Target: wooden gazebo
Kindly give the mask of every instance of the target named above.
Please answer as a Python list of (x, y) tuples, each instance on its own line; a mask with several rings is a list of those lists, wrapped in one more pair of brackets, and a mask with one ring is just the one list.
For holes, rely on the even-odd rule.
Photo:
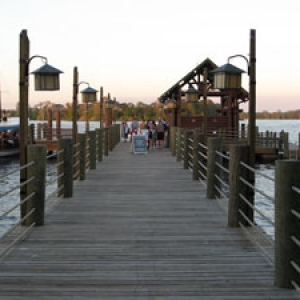
[[(248, 92), (243, 89), (231, 90), (217, 90), (213, 88), (213, 74), (209, 72), (219, 67), (212, 61), (208, 58), (201, 63), (182, 78), (159, 97), (159, 101), (165, 104), (171, 103), (174, 105), (167, 105), (167, 111), (168, 120), (171, 126), (173, 125), (184, 128), (206, 128), (207, 131), (214, 131), (220, 129), (230, 132), (237, 132), (239, 125), (239, 104), (248, 100)], [(202, 116), (182, 116), (181, 112), (183, 97), (186, 97), (188, 92), (191, 89), (196, 90), (196, 102), (202, 100), (207, 101), (207, 97), (218, 97), (220, 102), (220, 107), (214, 116), (208, 116), (206, 111), (202, 112)]]

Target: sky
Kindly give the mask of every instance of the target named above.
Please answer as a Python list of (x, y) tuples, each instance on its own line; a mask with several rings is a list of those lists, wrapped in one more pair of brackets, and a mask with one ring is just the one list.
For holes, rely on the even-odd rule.
[[(30, 56), (38, 55), (47, 56), (49, 64), (63, 71), (60, 92), (44, 92), (34, 91), (34, 77), (30, 76), (29, 106), (33, 106), (43, 100), (63, 104), (72, 102), (73, 69), (77, 65), (79, 73), (79, 81), (85, 81), (98, 90), (103, 87), (105, 96), (108, 92), (120, 102), (138, 102), (152, 103), (169, 88), (205, 59), (209, 58), (219, 66), (226, 64), (228, 56), (238, 54), (249, 56), (250, 29), (256, 29), (256, 75), (257, 87), (256, 91), (257, 111), (283, 111), (300, 109), (300, 39), (298, 34), (300, 22), (297, 0), (267, 1), (216, 0), (212, 1), (190, 0), (81, 0), (12, 0), (8, 1), (0, 0), (0, 87), (3, 109), (15, 108), (19, 100), (19, 37), (22, 30), (26, 28), (30, 42)], [(230, 62), (245, 71), (247, 67), (246, 61), (240, 58), (235, 58)], [(33, 59), (29, 67), (31, 72), (43, 65), (41, 59)], [(248, 90), (249, 79), (246, 73), (243, 77), (243, 87)], [(248, 111), (248, 103), (240, 108)], [(80, 91), (87, 86), (82, 85)]]

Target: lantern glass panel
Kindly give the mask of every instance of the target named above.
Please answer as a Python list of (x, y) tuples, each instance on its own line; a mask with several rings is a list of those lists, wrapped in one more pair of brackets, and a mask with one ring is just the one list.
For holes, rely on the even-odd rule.
[(198, 93), (187, 93), (186, 97), (186, 101), (189, 102), (196, 102), (198, 99)]
[(35, 90), (38, 91), (55, 91), (60, 89), (59, 75), (57, 74), (35, 74)]
[(226, 80), (226, 84), (227, 88), (231, 88), (233, 89), (237, 88), (241, 88), (241, 74), (233, 74), (229, 73), (231, 74), (227, 74)]
[(241, 74), (239, 73), (229, 73), (222, 72), (218, 73), (215, 73), (214, 76), (214, 88), (217, 89), (237, 89), (241, 88)]
[(223, 72), (219, 73), (214, 73), (214, 88), (217, 89), (224, 89), (225, 87), (225, 73)]
[(82, 93), (82, 102), (87, 103), (97, 102), (96, 101), (96, 92), (94, 93)]

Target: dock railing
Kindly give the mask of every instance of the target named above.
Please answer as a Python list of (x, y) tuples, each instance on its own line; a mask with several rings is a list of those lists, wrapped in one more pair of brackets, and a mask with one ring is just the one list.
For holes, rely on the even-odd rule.
[[(270, 264), (274, 266), (275, 271), (274, 278), (274, 284), (281, 288), (294, 288), (299, 290), (300, 282), (300, 161), (296, 160), (284, 159), (275, 161), (275, 178), (267, 175), (249, 165), (249, 146), (239, 142), (225, 145), (224, 138), (217, 135), (206, 138), (208, 143), (204, 144), (204, 133), (197, 129), (190, 130), (172, 127), (171, 132), (170, 150), (172, 154), (183, 166), (183, 168), (192, 170), (192, 179), (197, 180), (206, 187), (206, 195), (208, 199), (217, 199), (228, 215), (228, 226), (240, 228), (251, 241), (259, 248)], [(255, 183), (258, 177), (270, 181), (274, 188), (272, 197)], [(274, 207), (273, 216), (256, 205), (256, 199), (258, 195)], [(256, 221), (257, 217), (265, 223), (274, 228), (274, 235), (268, 235)]]
[[(109, 128), (103, 128), (88, 132), (88, 134), (78, 134), (75, 142), (71, 139), (58, 139), (58, 151), (47, 156), (47, 150), (45, 145), (38, 145), (32, 144), (27, 147), (27, 164), (19, 168), (14, 169), (3, 176), (0, 181), (4, 182), (3, 178), (15, 174), (19, 174), (22, 170), (26, 170), (27, 176), (27, 180), (23, 182), (18, 182), (0, 194), (0, 205), (13, 194), (16, 201), (12, 201), (12, 205), (1, 212), (0, 217), (0, 223), (11, 214), (20, 215), (19, 220), (3, 233), (0, 239), (0, 259), (3, 259), (10, 249), (27, 235), (34, 226), (40, 226), (44, 225), (45, 219), (45, 211), (48, 209), (61, 198), (68, 198), (73, 196), (73, 182), (79, 180), (85, 180), (87, 170), (96, 168), (98, 162), (103, 161), (103, 153), (109, 154), (109, 147), (112, 151), (116, 144), (120, 142), (120, 125), (114, 125)], [(56, 174), (47, 175), (47, 171), (50, 161), (53, 171), (53, 164), (56, 164)], [(13, 238), (6, 242), (4, 238), (11, 234)], [(110, 140), (110, 145), (106, 142)]]

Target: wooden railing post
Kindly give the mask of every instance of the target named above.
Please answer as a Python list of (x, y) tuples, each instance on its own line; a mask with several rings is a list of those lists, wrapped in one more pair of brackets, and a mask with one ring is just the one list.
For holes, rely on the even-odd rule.
[[(200, 132), (199, 137), (199, 178), (202, 180), (206, 180), (207, 171), (206, 168), (207, 165), (207, 161), (204, 156), (207, 156), (207, 151), (202, 147), (205, 146), (206, 148), (205, 143), (205, 137), (204, 132)], [(201, 147), (200, 145), (201, 143)]]
[(183, 155), (183, 167), (184, 169), (188, 169), (188, 160), (189, 156), (188, 141), (190, 134), (191, 133), (187, 130), (185, 130), (184, 133), (184, 138), (183, 140), (184, 144), (183, 148), (184, 146)]
[(189, 167), (189, 161), (191, 160), (190, 155), (192, 150), (191, 150), (189, 146), (190, 146), (190, 138), (192, 137), (193, 133), (194, 132), (190, 130), (186, 130), (184, 133), (184, 169), (188, 169)]
[(295, 217), (292, 213), (293, 208), (299, 213), (300, 194), (292, 190), (292, 185), (300, 189), (300, 161), (294, 160), (277, 160), (275, 163), (275, 286), (282, 288), (292, 288), (292, 280), (299, 284), (300, 280), (299, 272), (294, 270), (294, 269), (290, 262), (296, 262), (299, 264), (299, 247), (296, 242), (292, 240), (292, 237), (296, 237), (299, 241), (300, 223), (296, 216)]
[(86, 134), (82, 133), (78, 133), (80, 134), (77, 134), (77, 140), (79, 144), (80, 151), (79, 158), (80, 158), (79, 163), (79, 180), (83, 180), (85, 179), (86, 165)]
[(27, 190), (27, 195), (33, 194), (32, 198), (26, 204), (26, 214), (29, 214), (34, 208), (34, 212), (24, 221), (23, 225), (28, 226), (34, 223), (38, 226), (44, 224), (45, 197), (46, 177), (46, 157), (47, 153), (45, 145), (28, 145), (27, 148), (27, 163), (34, 161), (34, 164), (28, 167), (27, 173), (28, 179), (35, 178), (28, 183)]
[(104, 128), (104, 155), (107, 156), (108, 156), (109, 150), (108, 152), (109, 148), (109, 130), (106, 126), (106, 128)]
[(198, 180), (199, 178), (199, 150), (200, 132), (197, 128), (193, 133), (193, 180)]
[(175, 156), (176, 154), (176, 132), (177, 128), (174, 126), (172, 126), (171, 129), (171, 148), (172, 156)]
[(78, 134), (76, 134), (76, 140), (72, 142), (76, 144), (73, 147), (73, 169), (72, 167), (73, 173), (73, 180), (77, 180), (79, 179), (80, 169), (80, 144), (78, 140)]
[(103, 139), (104, 129), (102, 128), (98, 129), (96, 129), (96, 133), (98, 142), (97, 141), (98, 149), (98, 162), (103, 161)]
[(112, 127), (111, 125), (108, 129), (109, 139), (108, 143), (109, 147), (109, 148), (110, 153), (113, 149), (113, 139), (112, 135), (113, 137), (112, 131)]
[(96, 169), (96, 131), (90, 131), (88, 132), (89, 142), (89, 157), (90, 161), (89, 163), (90, 169)]
[[(73, 140), (71, 139), (62, 139), (58, 140), (58, 158), (57, 156), (58, 164), (58, 175), (63, 174), (65, 175), (61, 177), (58, 180), (58, 188), (59, 190), (58, 195), (61, 196), (63, 195), (65, 198), (74, 196), (73, 195), (73, 170), (72, 166), (73, 160)], [(62, 185), (64, 189), (60, 190), (60, 188)]]
[(244, 223), (244, 219), (241, 215), (239, 211), (240, 209), (246, 215), (248, 215), (247, 211), (249, 208), (247, 204), (241, 199), (240, 194), (247, 198), (247, 186), (241, 182), (240, 177), (241, 177), (247, 180), (249, 171), (244, 167), (240, 163), (242, 162), (249, 165), (250, 151), (250, 147), (247, 145), (230, 145), (229, 175), (229, 190), (228, 213), (228, 227), (240, 227), (240, 222)]
[(183, 129), (182, 128), (178, 128), (177, 131), (176, 146), (176, 159), (177, 161), (181, 161), (181, 135), (183, 131)]
[(29, 126), (29, 130), (27, 131), (29, 131), (29, 135), (28, 140), (29, 138), (29, 143), (32, 144), (34, 143), (35, 139), (34, 130), (35, 132), (35, 126), (34, 124), (30, 124)]
[(208, 138), (208, 142), (207, 143), (208, 147), (207, 160), (207, 198), (210, 199), (215, 199), (218, 194), (217, 190), (216, 190), (215, 186), (219, 186), (218, 182), (215, 176), (216, 172), (217, 172), (216, 161), (220, 161), (217, 156), (216, 151), (218, 151), (222, 152), (223, 150), (223, 138), (213, 137), (212, 138)]

